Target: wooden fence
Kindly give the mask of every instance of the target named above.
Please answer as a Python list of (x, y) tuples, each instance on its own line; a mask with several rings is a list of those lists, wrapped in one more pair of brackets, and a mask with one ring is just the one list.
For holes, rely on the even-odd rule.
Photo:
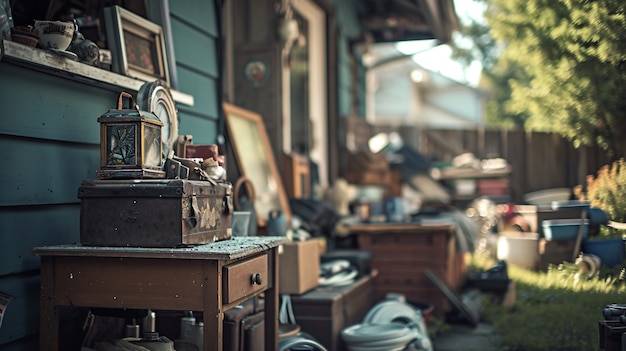
[[(409, 145), (416, 147), (417, 151), (438, 161), (451, 161), (454, 157), (466, 152), (472, 153), (479, 159), (498, 157), (505, 158), (512, 167), (512, 172), (509, 178), (512, 198), (517, 203), (523, 203), (523, 194), (539, 190), (563, 187), (573, 188), (577, 185), (584, 185), (586, 176), (591, 174), (595, 175), (598, 169), (611, 162), (603, 150), (595, 146), (574, 148), (572, 143), (557, 134), (519, 131), (491, 130), (447, 130), (441, 129), (419, 130), (409, 127), (403, 127), (396, 130)], [(622, 158), (626, 147), (626, 140), (620, 149), (622, 154), (617, 156)], [(394, 129), (381, 127), (376, 130), (389, 132)]]

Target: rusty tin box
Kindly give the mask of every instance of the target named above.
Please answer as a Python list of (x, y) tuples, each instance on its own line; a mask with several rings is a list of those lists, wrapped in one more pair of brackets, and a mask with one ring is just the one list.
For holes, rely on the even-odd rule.
[(203, 244), (229, 239), (232, 234), (231, 226), (232, 212), (232, 183), (177, 179), (159, 180), (83, 180), (77, 195), (81, 200), (80, 225), (80, 240), (83, 245), (98, 246), (169, 247)]

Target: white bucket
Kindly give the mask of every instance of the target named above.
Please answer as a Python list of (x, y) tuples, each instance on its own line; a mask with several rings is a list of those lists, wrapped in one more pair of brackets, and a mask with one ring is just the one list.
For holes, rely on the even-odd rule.
[(536, 269), (539, 261), (539, 249), (538, 244), (539, 235), (536, 233), (510, 232), (501, 232), (498, 238), (497, 249), (497, 258), (506, 262), (512, 264), (528, 269)]

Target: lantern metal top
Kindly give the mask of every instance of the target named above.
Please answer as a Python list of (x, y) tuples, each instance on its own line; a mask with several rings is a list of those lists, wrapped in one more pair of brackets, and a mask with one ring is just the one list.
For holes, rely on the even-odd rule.
[[(98, 122), (117, 122), (121, 123), (128, 122), (143, 122), (157, 125), (162, 127), (164, 124), (156, 115), (150, 112), (140, 110), (138, 105), (135, 102), (131, 94), (125, 92), (121, 92), (118, 99), (117, 109), (113, 108), (108, 110), (108, 111), (98, 118)], [(126, 97), (129, 99), (129, 108), (123, 108), (123, 98)]]

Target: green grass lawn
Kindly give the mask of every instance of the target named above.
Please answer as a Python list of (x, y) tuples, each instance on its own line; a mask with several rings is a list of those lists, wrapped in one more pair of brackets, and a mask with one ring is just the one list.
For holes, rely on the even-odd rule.
[(482, 319), (494, 326), (496, 342), (502, 350), (528, 351), (554, 350), (598, 350), (598, 322), (603, 319), (602, 312), (605, 306), (612, 303), (626, 303), (626, 285), (621, 268), (609, 269), (603, 267), (598, 275), (592, 278), (583, 277), (574, 264), (566, 263), (552, 266), (547, 271), (539, 272), (526, 270), (509, 264), (508, 271), (509, 276), (516, 284), (516, 302), (514, 307), (510, 309), (491, 303), (486, 304)]

